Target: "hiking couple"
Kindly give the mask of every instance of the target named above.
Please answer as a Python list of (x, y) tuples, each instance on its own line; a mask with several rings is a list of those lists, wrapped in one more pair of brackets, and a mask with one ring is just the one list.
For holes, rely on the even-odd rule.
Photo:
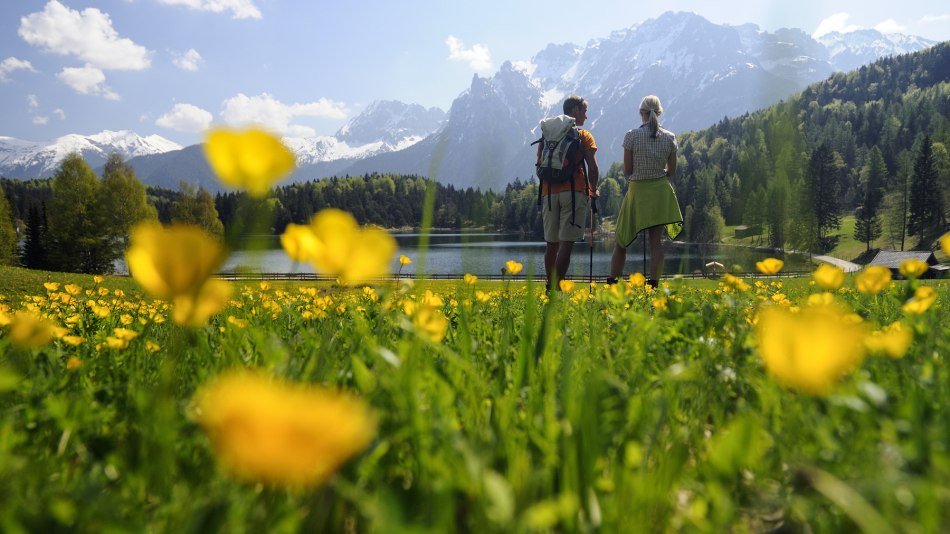
[[(599, 171), (595, 155), (597, 148), (591, 132), (580, 128), (587, 120), (588, 102), (574, 94), (564, 101), (562, 115), (542, 120), (540, 124), (542, 134), (537, 152), (537, 174), (540, 179), (539, 191), (545, 242), (545, 267), (548, 289), (558, 289), (557, 283), (565, 278), (570, 264), (574, 242), (582, 238), (586, 221), (590, 232), (590, 245), (593, 245), (593, 224), (598, 194)], [(639, 112), (641, 125), (627, 132), (624, 138), (624, 174), (629, 183), (616, 223), (616, 242), (611, 260), (611, 271), (607, 283), (615, 283), (621, 277), (627, 249), (641, 230), (648, 230), (652, 278), (647, 281), (655, 288), (662, 272), (663, 252), (660, 245), (663, 231), (673, 240), (680, 233), (683, 219), (670, 180), (675, 173), (677, 144), (674, 133), (660, 127), (658, 117), (664, 112), (658, 97), (651, 95), (640, 101)]]

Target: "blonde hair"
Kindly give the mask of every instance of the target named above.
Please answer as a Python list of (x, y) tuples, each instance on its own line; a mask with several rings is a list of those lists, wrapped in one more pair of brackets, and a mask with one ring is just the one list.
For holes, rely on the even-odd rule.
[(642, 99), (639, 107), (640, 111), (649, 112), (649, 123), (651, 131), (651, 137), (656, 138), (659, 127), (658, 117), (663, 113), (663, 109), (658, 97), (654, 95), (648, 95)]

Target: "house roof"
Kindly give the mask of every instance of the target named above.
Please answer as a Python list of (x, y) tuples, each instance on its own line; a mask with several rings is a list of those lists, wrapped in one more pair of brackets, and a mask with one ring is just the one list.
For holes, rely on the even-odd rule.
[(869, 265), (878, 265), (893, 269), (898, 269), (903, 261), (910, 259), (916, 259), (924, 262), (930, 265), (935, 265), (938, 263), (933, 253), (928, 251), (919, 252), (905, 251), (898, 251), (880, 250), (870, 262)]

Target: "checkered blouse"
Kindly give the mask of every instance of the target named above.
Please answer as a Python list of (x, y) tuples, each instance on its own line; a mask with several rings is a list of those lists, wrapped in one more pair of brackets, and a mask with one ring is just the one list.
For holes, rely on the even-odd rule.
[(641, 180), (659, 178), (666, 175), (666, 163), (670, 154), (675, 153), (678, 147), (675, 136), (672, 132), (660, 127), (657, 133), (657, 138), (652, 138), (649, 125), (645, 124), (626, 133), (622, 145), (624, 149), (632, 152), (633, 173), (628, 179), (633, 180)]

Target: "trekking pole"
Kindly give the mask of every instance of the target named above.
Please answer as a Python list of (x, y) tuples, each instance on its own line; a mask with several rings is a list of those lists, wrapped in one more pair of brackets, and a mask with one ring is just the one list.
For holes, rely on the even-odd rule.
[(589, 291), (593, 293), (593, 276), (592, 272), (593, 264), (593, 247), (594, 239), (595, 217), (597, 212), (596, 199), (591, 198), (590, 223), (589, 250)]

